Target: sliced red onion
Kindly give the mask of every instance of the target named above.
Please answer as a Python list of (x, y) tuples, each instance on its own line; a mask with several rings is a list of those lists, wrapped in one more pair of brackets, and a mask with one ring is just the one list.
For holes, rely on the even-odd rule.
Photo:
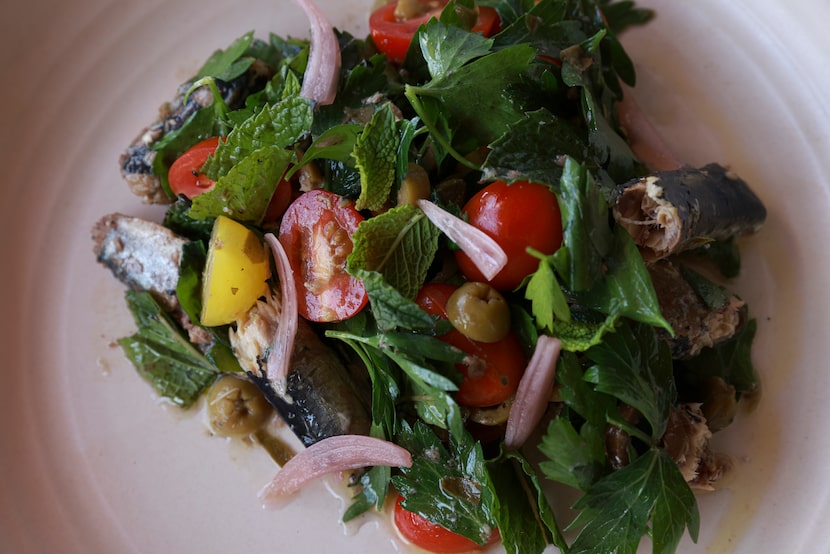
[(428, 219), (462, 249), (481, 272), (487, 280), (493, 279), (504, 267), (507, 263), (507, 255), (497, 242), (482, 231), (427, 200), (419, 199), (417, 204), (424, 212)]
[(298, 302), (293, 273), (285, 250), (275, 235), (271, 233), (267, 233), (264, 238), (270, 247), (274, 258), (280, 285), (281, 299), (281, 307), (275, 334), (267, 362), (268, 378), (276, 384), (278, 393), (285, 394), (286, 380), (298, 326)]
[(341, 56), (339, 44), (331, 24), (321, 10), (310, 0), (295, 0), (307, 15), (310, 25), (310, 52), (301, 90), (301, 96), (321, 105), (327, 105), (332, 103), (336, 95), (341, 65)]
[(678, 160), (637, 104), (633, 98), (630, 90), (626, 90), (623, 99), (618, 105), (618, 112), (621, 124), (626, 131), (629, 145), (636, 156), (652, 170), (672, 170), (680, 168), (683, 164)]
[(412, 461), (411, 454), (405, 449), (391, 442), (363, 435), (339, 435), (324, 439), (313, 444), (290, 459), (280, 470), (273, 479), (260, 493), (260, 497), (265, 500), (273, 499), (293, 494), (309, 482), (324, 475), (366, 467), (375, 466), (411, 467)]
[(507, 420), (504, 444), (506, 448), (511, 449), (518, 448), (523, 445), (542, 419), (552, 393), (558, 360), (561, 349), (561, 343), (559, 339), (545, 335), (538, 338), (535, 350), (521, 379)]

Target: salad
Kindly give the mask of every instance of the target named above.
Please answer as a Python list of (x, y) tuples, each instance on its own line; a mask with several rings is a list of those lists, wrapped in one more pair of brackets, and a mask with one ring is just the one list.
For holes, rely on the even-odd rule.
[[(344, 521), (391, 505), (397, 530), (409, 543), (434, 552), (466, 552), (499, 543), (509, 552), (634, 552), (647, 535), (655, 552), (673, 552), (686, 531), (696, 541), (700, 523), (695, 490), (713, 490), (732, 462), (709, 445), (712, 435), (732, 423), (742, 402), (759, 393), (750, 355), (755, 326), (744, 301), (723, 285), (740, 271), (739, 239), (758, 230), (766, 217), (764, 206), (742, 179), (721, 165), (687, 167), (662, 145), (626, 92), (636, 82), (634, 66), (616, 37), (628, 26), (644, 24), (654, 15), (628, 1), (590, 0), (399, 0), (368, 13), (371, 35), (362, 39), (333, 28), (315, 5), (301, 1), (312, 27), (310, 39), (246, 34), (212, 55), (128, 148), (119, 162), (129, 188), (146, 202), (168, 205), (161, 224), (118, 213), (103, 216), (92, 229), (95, 255), (128, 287), (126, 298), (137, 332), (118, 341), (128, 358), (159, 395), (184, 409), (205, 409), (213, 433), (255, 442), (268, 450), (280, 467), (261, 493), (266, 501), (289, 496), (320, 475), (348, 472), (352, 497)], [(287, 425), (306, 448), (290, 453), (275, 438), (274, 425)], [(578, 492), (572, 504), (551, 482)]]

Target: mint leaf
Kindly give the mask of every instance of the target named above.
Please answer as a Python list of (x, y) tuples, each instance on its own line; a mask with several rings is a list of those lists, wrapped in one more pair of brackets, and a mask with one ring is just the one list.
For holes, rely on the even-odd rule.
[(358, 210), (367, 209), (375, 211), (380, 210), (386, 203), (396, 176), (398, 147), (400, 142), (394, 115), (390, 105), (386, 104), (374, 113), (372, 118), (356, 141), (353, 153), (356, 166), (360, 172), (361, 191), (355, 206)]
[(674, 552), (686, 526), (693, 540), (697, 540), (699, 529), (699, 515), (694, 495), (682, 476), (675, 462), (662, 450), (650, 449), (627, 466), (610, 474), (595, 484), (575, 503), (574, 508), (581, 510), (571, 527), (583, 526), (569, 551), (573, 554), (585, 554), (599, 552), (610, 552), (635, 554), (642, 536), (647, 532), (649, 519), (652, 523), (653, 552), (668, 554)]
[(411, 330), (426, 330), (434, 328), (434, 320), (413, 301), (405, 297), (395, 288), (388, 284), (379, 272), (359, 269), (351, 273), (362, 281), (366, 290), (379, 330), (383, 332), (399, 328)]
[(402, 205), (377, 216), (361, 222), (352, 237), (354, 247), (347, 259), (347, 271), (356, 276), (359, 270), (375, 271), (381, 274), (386, 282), (400, 293), (404, 298), (414, 299), (423, 284), (438, 248), (440, 232), (418, 208), (408, 205)]
[(436, 19), (431, 19), (418, 34), (419, 43), (430, 74), (433, 79), (442, 77), (460, 68), (468, 62), (478, 57), (486, 55), (490, 51), (493, 41), (477, 33), (472, 33), (456, 26), (448, 25)]
[(482, 545), (489, 540), (496, 524), (492, 512), (493, 492), (487, 485), (489, 480), (481, 445), (470, 437), (466, 432), (460, 437), (451, 437), (447, 447), (423, 422), (416, 422), (413, 428), (403, 425), (397, 442), (413, 454), (413, 463), (411, 468), (401, 468), (401, 475), (392, 476), (392, 483), (405, 499), (402, 503), (403, 507), (433, 522)]
[(614, 333), (607, 335), (603, 343), (588, 350), (586, 356), (596, 364), (586, 372), (585, 379), (596, 385), (596, 390), (615, 397), (638, 410), (650, 424), (652, 440), (658, 441), (665, 432), (670, 409), (677, 397), (670, 350), (665, 342), (658, 340), (653, 328), (638, 324), (634, 329), (623, 325)]
[(127, 291), (126, 300), (138, 328), (137, 334), (117, 340), (127, 357), (133, 364), (141, 376), (150, 383), (159, 394), (182, 408), (189, 408), (216, 378), (217, 370), (187, 339), (168, 315), (161, 308), (148, 292)]
[(195, 219), (206, 219), (224, 215), (241, 222), (256, 224), (260, 223), (266, 212), (272, 196), (293, 157), (293, 153), (278, 146), (267, 146), (255, 151), (234, 165), (227, 174), (218, 179), (214, 188), (194, 198), (189, 215)]
[(562, 417), (557, 417), (551, 421), (538, 448), (547, 457), (545, 461), (540, 462), (540, 468), (546, 477), (581, 490), (587, 490), (598, 478), (606, 473), (606, 455), (602, 437), (602, 427), (598, 428), (586, 423), (582, 426), (583, 434), (578, 433), (570, 421)]
[(217, 149), (202, 167), (202, 171), (213, 180), (217, 180), (228, 173), (236, 164), (256, 151), (266, 147), (288, 148), (307, 133), (311, 125), (313, 114), (309, 101), (298, 96), (291, 96), (271, 106), (266, 107), (232, 130), (225, 141), (220, 141)]
[(202, 241), (185, 243), (183, 247), (179, 270), (179, 278), (177, 284), (176, 293), (179, 303), (191, 322), (199, 322), (202, 305), (201, 294), (201, 281), (206, 261), (206, 247)]

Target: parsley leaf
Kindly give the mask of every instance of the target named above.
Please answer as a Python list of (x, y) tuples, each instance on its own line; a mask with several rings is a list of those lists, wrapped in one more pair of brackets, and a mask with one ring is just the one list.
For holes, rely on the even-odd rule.
[(418, 208), (408, 205), (402, 205), (360, 223), (352, 238), (354, 247), (347, 259), (347, 271), (353, 275), (359, 270), (369, 270), (379, 272), (388, 283), (406, 298), (414, 299), (424, 282), (428, 270), (438, 249), (439, 240), (441, 233), (425, 216)]
[(446, 447), (423, 422), (416, 422), (413, 428), (403, 424), (397, 442), (413, 454), (413, 465), (409, 468), (401, 468), (402, 474), (391, 477), (393, 484), (403, 497), (402, 506), (408, 510), (482, 545), (489, 540), (495, 527), (493, 511), (493, 490), (487, 486), (489, 480), (481, 445), (466, 433), (459, 437), (451, 436)]
[(576, 430), (571, 422), (563, 417), (557, 417), (551, 421), (539, 446), (540, 451), (548, 458), (540, 463), (540, 468), (546, 477), (581, 490), (587, 490), (598, 478), (606, 473), (606, 455), (602, 437), (602, 429), (587, 423), (582, 426), (581, 433)]
[(570, 527), (582, 527), (570, 550), (571, 554), (585, 554), (599, 552), (614, 552), (622, 554), (635, 554), (642, 536), (647, 532), (649, 519), (652, 523), (653, 553), (673, 553), (686, 527), (695, 542), (699, 532), (699, 515), (694, 495), (682, 476), (675, 462), (662, 450), (650, 449), (630, 464), (598, 481), (575, 503), (574, 508), (581, 510)]
[(430, 74), (434, 80), (455, 71), (471, 60), (489, 53), (493, 41), (477, 33), (472, 33), (458, 27), (446, 24), (436, 19), (431, 19), (418, 34), (419, 43)]
[(253, 58), (243, 56), (252, 44), (254, 39), (254, 35), (253, 31), (249, 31), (241, 37), (237, 39), (225, 50), (216, 50), (203, 65), (197, 73), (193, 80), (195, 81), (205, 77), (212, 77), (226, 81), (229, 81), (243, 74), (253, 62)]
[(606, 335), (603, 343), (588, 350), (586, 354), (595, 365), (586, 372), (585, 379), (596, 385), (596, 390), (615, 397), (638, 410), (650, 424), (652, 440), (657, 441), (665, 432), (670, 410), (677, 396), (673, 373), (671, 354), (667, 344), (657, 338), (653, 328), (639, 324), (634, 328), (623, 325), (614, 333)]

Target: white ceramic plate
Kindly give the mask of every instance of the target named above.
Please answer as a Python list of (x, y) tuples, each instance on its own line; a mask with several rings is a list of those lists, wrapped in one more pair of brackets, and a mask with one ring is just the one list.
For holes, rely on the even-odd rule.
[[(160, 406), (112, 342), (133, 330), (121, 287), (93, 260), (89, 230), (96, 218), (113, 210), (157, 218), (160, 214), (132, 197), (118, 175), (116, 157), (163, 101), (212, 51), (248, 30), (303, 35), (307, 26), (296, 6), (284, 0), (198, 1), (44, 0), (6, 5), (0, 26), (0, 109), (1, 213), (2, 375), (0, 382), (0, 551), (13, 553), (318, 552), (332, 540), (340, 552), (385, 552), (394, 549), (387, 524), (369, 521), (350, 537), (338, 522), (343, 506), (319, 485), (303, 493), (286, 511), (263, 511), (255, 494), (274, 472), (274, 464), (256, 449), (237, 447), (207, 435), (200, 419)], [(699, 497), (703, 528), (698, 545), (684, 541), (683, 552), (813, 552), (826, 547), (830, 479), (827, 389), (830, 261), (825, 226), (830, 210), (830, 80), (828, 66), (830, 6), (823, 0), (648, 1), (660, 14), (650, 26), (625, 37), (640, 74), (637, 96), (662, 133), (683, 159), (695, 164), (716, 161), (729, 164), (754, 186), (768, 206), (770, 219), (761, 234), (745, 242), (745, 272), (735, 287), (748, 300), (759, 325), (755, 358), (765, 392), (758, 408), (717, 439), (720, 447), (737, 458), (736, 474), (726, 490)], [(319, 0), (336, 25), (363, 36), (370, 0)]]

